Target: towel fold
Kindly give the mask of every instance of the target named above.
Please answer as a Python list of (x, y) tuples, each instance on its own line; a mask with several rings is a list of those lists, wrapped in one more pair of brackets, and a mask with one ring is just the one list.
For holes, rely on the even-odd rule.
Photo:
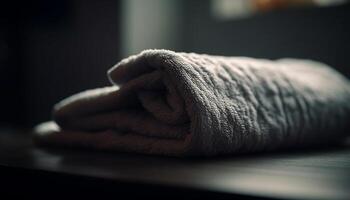
[(261, 151), (310, 145), (326, 144), (341, 141), (348, 133), (350, 114), (350, 83), (345, 77), (324, 64), (309, 60), (283, 59), (276, 61), (243, 57), (230, 57), (203, 55), (191, 53), (177, 53), (166, 50), (146, 50), (139, 54), (125, 59), (108, 71), (108, 76), (113, 85), (108, 87), (89, 90), (72, 96), (55, 105), (53, 113), (54, 122), (43, 123), (35, 128), (35, 141), (39, 144), (48, 145), (77, 146), (91, 148), (151, 154), (180, 155), (214, 155), (241, 152)]

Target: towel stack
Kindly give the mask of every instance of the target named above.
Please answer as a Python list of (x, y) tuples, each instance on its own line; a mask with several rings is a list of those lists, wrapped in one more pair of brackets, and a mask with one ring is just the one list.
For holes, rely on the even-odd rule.
[(119, 151), (182, 156), (189, 155), (213, 155), (244, 152), (253, 152), (332, 143), (342, 141), (348, 133), (350, 114), (350, 84), (348, 79), (324, 64), (315, 61), (291, 59), (271, 60), (242, 57), (230, 57), (203, 55), (191, 53), (178, 53), (166, 50), (146, 50), (139, 54), (125, 59), (109, 70), (107, 74), (113, 86), (85, 91), (67, 98), (55, 105), (53, 113), (53, 121), (44, 123), (35, 128), (35, 141), (41, 145), (76, 146), (80, 147)]

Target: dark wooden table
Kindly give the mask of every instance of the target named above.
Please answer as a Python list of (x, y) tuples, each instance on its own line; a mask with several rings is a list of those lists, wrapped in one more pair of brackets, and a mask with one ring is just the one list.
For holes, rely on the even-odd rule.
[(30, 134), (11, 130), (1, 130), (0, 135), (0, 179), (2, 191), (0, 195), (5, 193), (25, 197), (30, 196), (48, 198), (73, 196), (82, 197), (120, 196), (137, 197), (146, 196), (159, 197), (189, 197), (193, 199), (201, 199), (206, 196), (215, 199), (228, 199), (232, 198), (247, 199), (350, 199), (350, 145), (345, 145), (324, 149), (287, 152), (229, 156), (210, 158), (178, 158), (119, 153), (115, 152), (92, 151), (77, 149), (57, 149), (38, 148), (32, 144)]

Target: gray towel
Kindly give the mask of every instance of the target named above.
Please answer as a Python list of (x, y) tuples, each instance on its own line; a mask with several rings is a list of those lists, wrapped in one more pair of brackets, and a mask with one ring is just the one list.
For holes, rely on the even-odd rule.
[(191, 53), (177, 53), (166, 50), (146, 50), (139, 54), (125, 59), (109, 70), (108, 76), (113, 85), (108, 87), (89, 90), (72, 96), (58, 103), (54, 108), (53, 114), (54, 122), (43, 123), (35, 129), (36, 135), (35, 140), (38, 144), (85, 147), (90, 148), (152, 154), (179, 155), (214, 155), (232, 153), (262, 151), (333, 143), (343, 140), (348, 132), (350, 109), (350, 83), (345, 77), (324, 64), (310, 60), (284, 59), (276, 61), (243, 57), (230, 57), (203, 55)]

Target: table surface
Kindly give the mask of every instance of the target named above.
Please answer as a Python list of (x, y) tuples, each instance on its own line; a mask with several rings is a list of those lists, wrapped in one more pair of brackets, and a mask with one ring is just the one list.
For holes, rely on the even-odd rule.
[(8, 168), (17, 168), (29, 170), (36, 170), (69, 175), (76, 175), (121, 182), (130, 182), (160, 185), (170, 187), (178, 187), (229, 194), (247, 195), (268, 198), (291, 199), (350, 199), (350, 145), (345, 145), (324, 149), (274, 153), (266, 153), (205, 158), (178, 158), (159, 156), (148, 156), (144, 155), (74, 149), (56, 149), (41, 148), (34, 146), (31, 140), (30, 134), (5, 130), (1, 130), (0, 135), (0, 166)]

